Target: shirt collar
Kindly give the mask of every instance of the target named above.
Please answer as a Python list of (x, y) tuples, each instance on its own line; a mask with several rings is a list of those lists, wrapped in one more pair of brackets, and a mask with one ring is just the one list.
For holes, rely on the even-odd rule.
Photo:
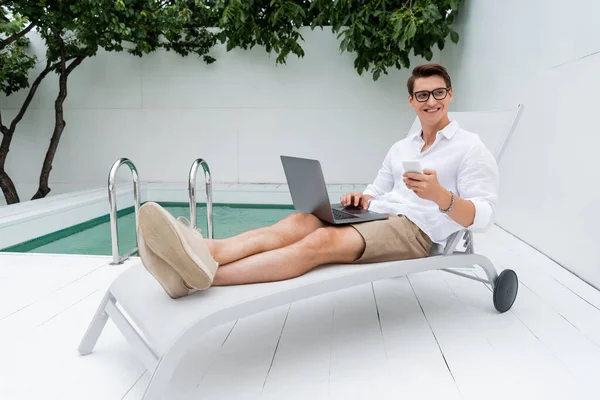
[[(447, 139), (451, 139), (454, 135), (460, 128), (459, 124), (456, 120), (452, 120), (445, 128), (438, 132), (445, 136)], [(417, 121), (413, 126), (411, 130), (408, 135), (408, 137), (413, 138), (421, 136), (422, 130), (420, 123), (421, 122), (417, 120)]]

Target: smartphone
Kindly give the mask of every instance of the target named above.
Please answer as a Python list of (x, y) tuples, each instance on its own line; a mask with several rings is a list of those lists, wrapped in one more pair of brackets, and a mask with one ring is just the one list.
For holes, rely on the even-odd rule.
[(415, 172), (421, 174), (423, 174), (423, 170), (419, 160), (406, 160), (401, 162), (405, 171), (406, 172)]

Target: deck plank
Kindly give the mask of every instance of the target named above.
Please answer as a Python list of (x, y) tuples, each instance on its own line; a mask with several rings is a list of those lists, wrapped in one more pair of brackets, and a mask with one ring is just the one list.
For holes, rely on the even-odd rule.
[(274, 400), (283, 398), (290, 399), (326, 398), (329, 390), (329, 383), (333, 321), (335, 292), (292, 303), (290, 310), (274, 359), (273, 364), (262, 391), (261, 398)]
[(595, 296), (588, 296), (589, 300), (573, 291), (568, 285), (561, 282), (561, 278), (565, 279), (571, 273), (561, 274), (559, 278), (554, 274), (555, 270), (550, 264), (554, 264), (546, 257), (547, 262), (541, 263), (541, 259), (535, 256), (536, 251), (525, 251), (524, 247), (517, 253), (513, 247), (508, 245), (509, 241), (507, 234), (495, 229), (490, 235), (490, 239), (499, 244), (492, 249), (487, 242), (483, 243), (483, 248), (493, 252), (500, 246), (504, 249), (501, 259), (502, 267), (514, 269), (517, 273), (521, 282), (533, 292), (542, 298), (549, 307), (579, 330), (590, 340), (600, 347), (600, 308), (595, 305), (596, 300)]
[(458, 300), (447, 283), (443, 279), (441, 271), (431, 271), (418, 274), (414, 274), (409, 277), (409, 281), (415, 292), (425, 315), (430, 324), (462, 396), (467, 400), (481, 399), (483, 392), (487, 399), (506, 399), (512, 392), (508, 386), (498, 385), (498, 379), (512, 382), (514, 378), (511, 364), (504, 363), (499, 353), (490, 343), (481, 330), (476, 328), (476, 321), (480, 317), (469, 312)]
[[(527, 285), (532, 276), (525, 272), (531, 266), (526, 255), (515, 258), (509, 247), (499, 246), (494, 246), (489, 242), (485, 242), (479, 245), (480, 249), (486, 253), (494, 263), (499, 271), (508, 268), (515, 270), (520, 278), (520, 285), (517, 299), (511, 311), (577, 379), (583, 392), (587, 396), (597, 390), (597, 378), (600, 374), (600, 347), (583, 332), (565, 317), (553, 309), (547, 298), (550, 294), (545, 292), (543, 286), (532, 289)], [(571, 304), (582, 312), (590, 312), (589, 304), (580, 298), (579, 303)], [(561, 293), (563, 297), (566, 292)]]
[(331, 365), (329, 395), (331, 399), (342, 399), (381, 398), (391, 392), (391, 376), (379, 322), (373, 289), (371, 284), (366, 284), (338, 291), (335, 296), (331, 353)]
[(24, 255), (21, 256), (7, 256), (8, 261), (3, 261), (1, 270), (10, 270), (0, 282), (0, 290), (3, 295), (3, 300), (0, 304), (0, 320), (32, 305), (48, 296), (107, 264), (106, 258), (96, 257), (89, 258), (78, 256), (71, 257), (65, 256), (60, 257), (52, 256), (46, 258), (38, 256), (29, 258)]
[[(494, 350), (497, 358), (488, 362), (509, 366), (511, 379), (510, 384), (511, 388), (523, 398), (532, 399), (567, 398), (585, 398), (574, 376), (569, 370), (516, 316), (512, 311), (500, 314), (492, 307), (492, 293), (484, 284), (449, 274), (441, 275), (462, 306), (469, 314), (469, 328), (478, 332), (487, 339)], [(515, 308), (519, 308), (520, 304), (516, 303)]]
[(195, 398), (253, 399), (259, 398), (273, 359), (280, 336), (286, 320), (290, 306), (286, 305), (275, 309), (260, 313), (238, 320), (226, 341), (218, 351), (217, 355), (205, 374), (199, 377), (200, 381), (195, 393)]
[[(76, 273), (61, 271), (64, 275), (63, 282), (69, 282), (52, 292), (32, 302), (0, 320), (0, 340), (5, 341), (16, 340), (22, 334), (50, 320), (95, 292), (105, 292), (114, 279), (120, 275), (127, 267), (126, 265), (114, 266), (106, 265), (99, 267), (92, 266), (90, 271), (80, 276)], [(87, 270), (87, 266), (83, 265), (82, 272)]]
[(443, 355), (427, 320), (421, 308), (407, 277), (375, 282), (373, 284), (375, 291), (377, 307), (380, 315), (382, 332), (392, 379), (392, 392), (396, 398), (425, 399), (443, 398), (449, 400), (462, 398), (455, 382), (445, 363)]

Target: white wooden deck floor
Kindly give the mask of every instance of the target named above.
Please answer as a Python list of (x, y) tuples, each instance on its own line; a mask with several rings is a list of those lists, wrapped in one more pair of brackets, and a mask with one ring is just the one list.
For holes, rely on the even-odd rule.
[[(519, 399), (600, 399), (600, 292), (496, 226), (488, 234), (476, 236), (476, 250), (492, 258), (498, 270), (512, 268), (520, 275), (519, 295), (512, 310), (500, 315), (493, 309), (491, 293), (486, 285), (439, 271), (428, 272), (364, 285), (292, 304), (223, 325), (206, 334), (202, 344), (184, 359), (172, 383), (186, 387), (196, 399)], [(102, 257), (0, 254), (0, 399), (70, 399), (140, 400), (150, 377), (110, 321), (92, 355), (79, 357), (76, 348), (106, 288), (128, 265), (110, 267), (108, 258)]]

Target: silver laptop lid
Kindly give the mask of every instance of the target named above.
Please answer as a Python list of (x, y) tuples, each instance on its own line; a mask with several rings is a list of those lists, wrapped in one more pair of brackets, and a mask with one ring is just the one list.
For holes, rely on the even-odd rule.
[(329, 222), (334, 222), (333, 216), (325, 182), (320, 163), (318, 160), (314, 160), (287, 156), (280, 156), (293, 202), (294, 206), (298, 212), (311, 213), (319, 218)]

